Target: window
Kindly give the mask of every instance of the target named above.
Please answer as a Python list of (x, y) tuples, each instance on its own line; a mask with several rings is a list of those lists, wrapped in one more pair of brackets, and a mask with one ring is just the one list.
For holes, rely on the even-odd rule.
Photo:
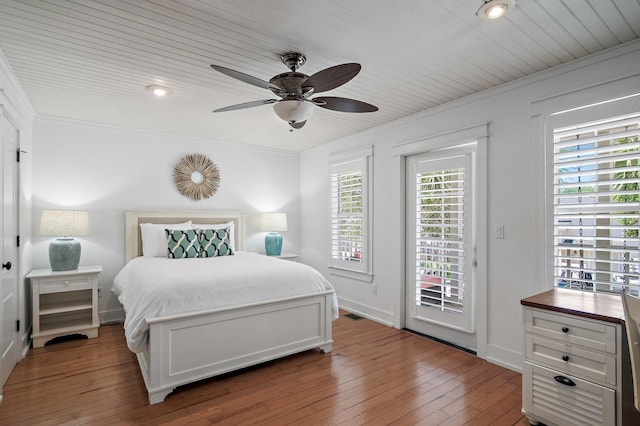
[(371, 149), (357, 153), (358, 158), (353, 159), (353, 154), (346, 159), (334, 161), (330, 167), (331, 191), (331, 243), (330, 266), (343, 270), (370, 274), (369, 223), (369, 161)]
[(553, 278), (555, 286), (598, 292), (618, 292), (623, 288), (628, 288), (634, 295), (640, 292), (639, 275), (640, 240), (638, 219), (640, 214), (639, 164), (640, 152), (640, 112), (570, 125), (553, 126), (553, 168), (549, 168), (553, 188), (550, 201), (553, 205)]

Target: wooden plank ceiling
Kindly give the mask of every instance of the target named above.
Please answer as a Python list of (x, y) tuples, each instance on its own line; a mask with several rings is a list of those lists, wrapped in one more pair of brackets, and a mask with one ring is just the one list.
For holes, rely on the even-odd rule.
[[(504, 19), (496, 21), (481, 20), (474, 14), (483, 0), (346, 0), (176, 0), (0, 0), (0, 46), (38, 114), (165, 132), (215, 140), (279, 148), (297, 151), (332, 141), (638, 38), (640, 34), (640, 4), (638, 0), (518, 0), (517, 7)], [(316, 108), (306, 127), (290, 132), (289, 126), (276, 117), (271, 105), (213, 114), (215, 108), (273, 97), (272, 93), (213, 71), (209, 64), (222, 65), (265, 80), (287, 70), (278, 57), (289, 50), (304, 52), (308, 62), (299, 70), (309, 75), (339, 63), (358, 62), (363, 70), (351, 82), (324, 94), (358, 99), (379, 106), (378, 113), (350, 114)], [(172, 90), (170, 96), (159, 100), (144, 89), (150, 84), (164, 84)]]

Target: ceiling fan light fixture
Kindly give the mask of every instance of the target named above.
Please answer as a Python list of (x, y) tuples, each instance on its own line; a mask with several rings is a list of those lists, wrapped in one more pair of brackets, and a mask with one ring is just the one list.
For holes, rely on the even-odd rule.
[(291, 123), (300, 123), (306, 121), (312, 114), (314, 107), (313, 103), (300, 100), (283, 100), (273, 104), (273, 108), (277, 116), (284, 121)]
[(331, 90), (343, 85), (356, 76), (361, 71), (361, 65), (357, 63), (345, 63), (326, 68), (308, 76), (296, 70), (305, 63), (306, 57), (298, 52), (286, 52), (280, 56), (282, 61), (291, 71), (279, 74), (271, 78), (268, 82), (244, 73), (215, 64), (210, 64), (213, 69), (228, 76), (260, 88), (268, 89), (281, 99), (267, 99), (243, 103), (215, 109), (214, 113), (255, 107), (272, 103), (274, 111), (279, 118), (289, 124), (292, 129), (301, 129), (308, 120), (316, 106), (328, 110), (351, 113), (361, 113), (378, 111), (377, 107), (358, 100), (339, 97), (324, 97), (310, 98), (311, 95)]
[(146, 87), (147, 90), (151, 92), (157, 97), (163, 97), (169, 94), (171, 90), (167, 87), (159, 85), (150, 85)]
[(487, 19), (490, 20), (499, 18), (503, 16), (508, 12), (515, 7), (517, 1), (513, 0), (485, 0), (483, 5), (480, 7), (476, 13), (476, 15), (483, 19)]

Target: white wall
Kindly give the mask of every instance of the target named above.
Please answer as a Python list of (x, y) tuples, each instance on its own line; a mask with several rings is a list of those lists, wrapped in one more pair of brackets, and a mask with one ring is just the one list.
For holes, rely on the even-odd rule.
[[(121, 307), (110, 290), (113, 279), (124, 263), (124, 211), (128, 209), (196, 210), (238, 210), (246, 213), (245, 250), (264, 252), (264, 234), (258, 231), (259, 213), (263, 211), (280, 211), (288, 213), (288, 231), (283, 233), (284, 242), (283, 251), (298, 253), (300, 228), (299, 197), (299, 154), (295, 153), (227, 144), (213, 141), (84, 123), (51, 118), (37, 118), (34, 125), (33, 158), (33, 268), (48, 268), (48, 246), (50, 238), (37, 236), (41, 210), (53, 208), (89, 210), (90, 219), (90, 235), (80, 238), (82, 245), (81, 265), (101, 264), (104, 271), (99, 277), (100, 292), (99, 309), (101, 322), (124, 319)], [(174, 187), (172, 173), (177, 162), (186, 154), (200, 153), (208, 156), (220, 168), (221, 180), (218, 192), (208, 199), (194, 202), (181, 195)]]
[[(477, 341), (472, 341), (446, 329), (431, 325), (432, 335), (477, 349), (480, 356), (514, 369), (520, 369), (522, 346), (521, 299), (551, 287), (551, 283), (544, 283), (535, 261), (542, 258), (538, 236), (542, 234), (538, 194), (533, 193), (542, 186), (541, 154), (539, 134), (541, 121), (533, 118), (532, 103), (561, 93), (579, 90), (640, 73), (640, 42), (634, 42), (538, 74), (398, 121), (369, 131), (303, 152), (301, 158), (302, 261), (313, 266), (329, 277), (336, 288), (343, 307), (396, 327), (403, 327), (403, 246), (404, 219), (401, 213), (403, 198), (398, 193), (402, 186), (401, 160), (393, 155), (393, 146), (422, 139), (485, 122), (489, 122), (488, 161), (488, 200), (487, 283), (485, 315), (477, 318), (478, 328)], [(373, 248), (374, 282), (370, 284), (331, 275), (328, 266), (329, 235), (327, 231), (329, 220), (329, 196), (328, 161), (332, 152), (365, 146), (374, 145), (373, 168)], [(494, 228), (504, 224), (504, 239), (495, 239)], [(628, 84), (627, 93), (640, 91), (640, 86)], [(553, 106), (553, 98), (544, 103)]]

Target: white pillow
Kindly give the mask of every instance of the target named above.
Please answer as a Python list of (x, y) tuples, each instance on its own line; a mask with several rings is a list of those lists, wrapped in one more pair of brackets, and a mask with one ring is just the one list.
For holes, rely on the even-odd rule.
[(142, 251), (144, 257), (167, 257), (168, 247), (165, 229), (185, 230), (192, 229), (192, 221), (187, 221), (187, 222), (175, 224), (164, 224), (142, 223), (140, 224), (142, 243)]
[(216, 229), (227, 228), (229, 229), (230, 243), (230, 247), (232, 252), (236, 253), (235, 242), (235, 222), (231, 221), (226, 223), (216, 224), (194, 224), (191, 226), (195, 229)]

